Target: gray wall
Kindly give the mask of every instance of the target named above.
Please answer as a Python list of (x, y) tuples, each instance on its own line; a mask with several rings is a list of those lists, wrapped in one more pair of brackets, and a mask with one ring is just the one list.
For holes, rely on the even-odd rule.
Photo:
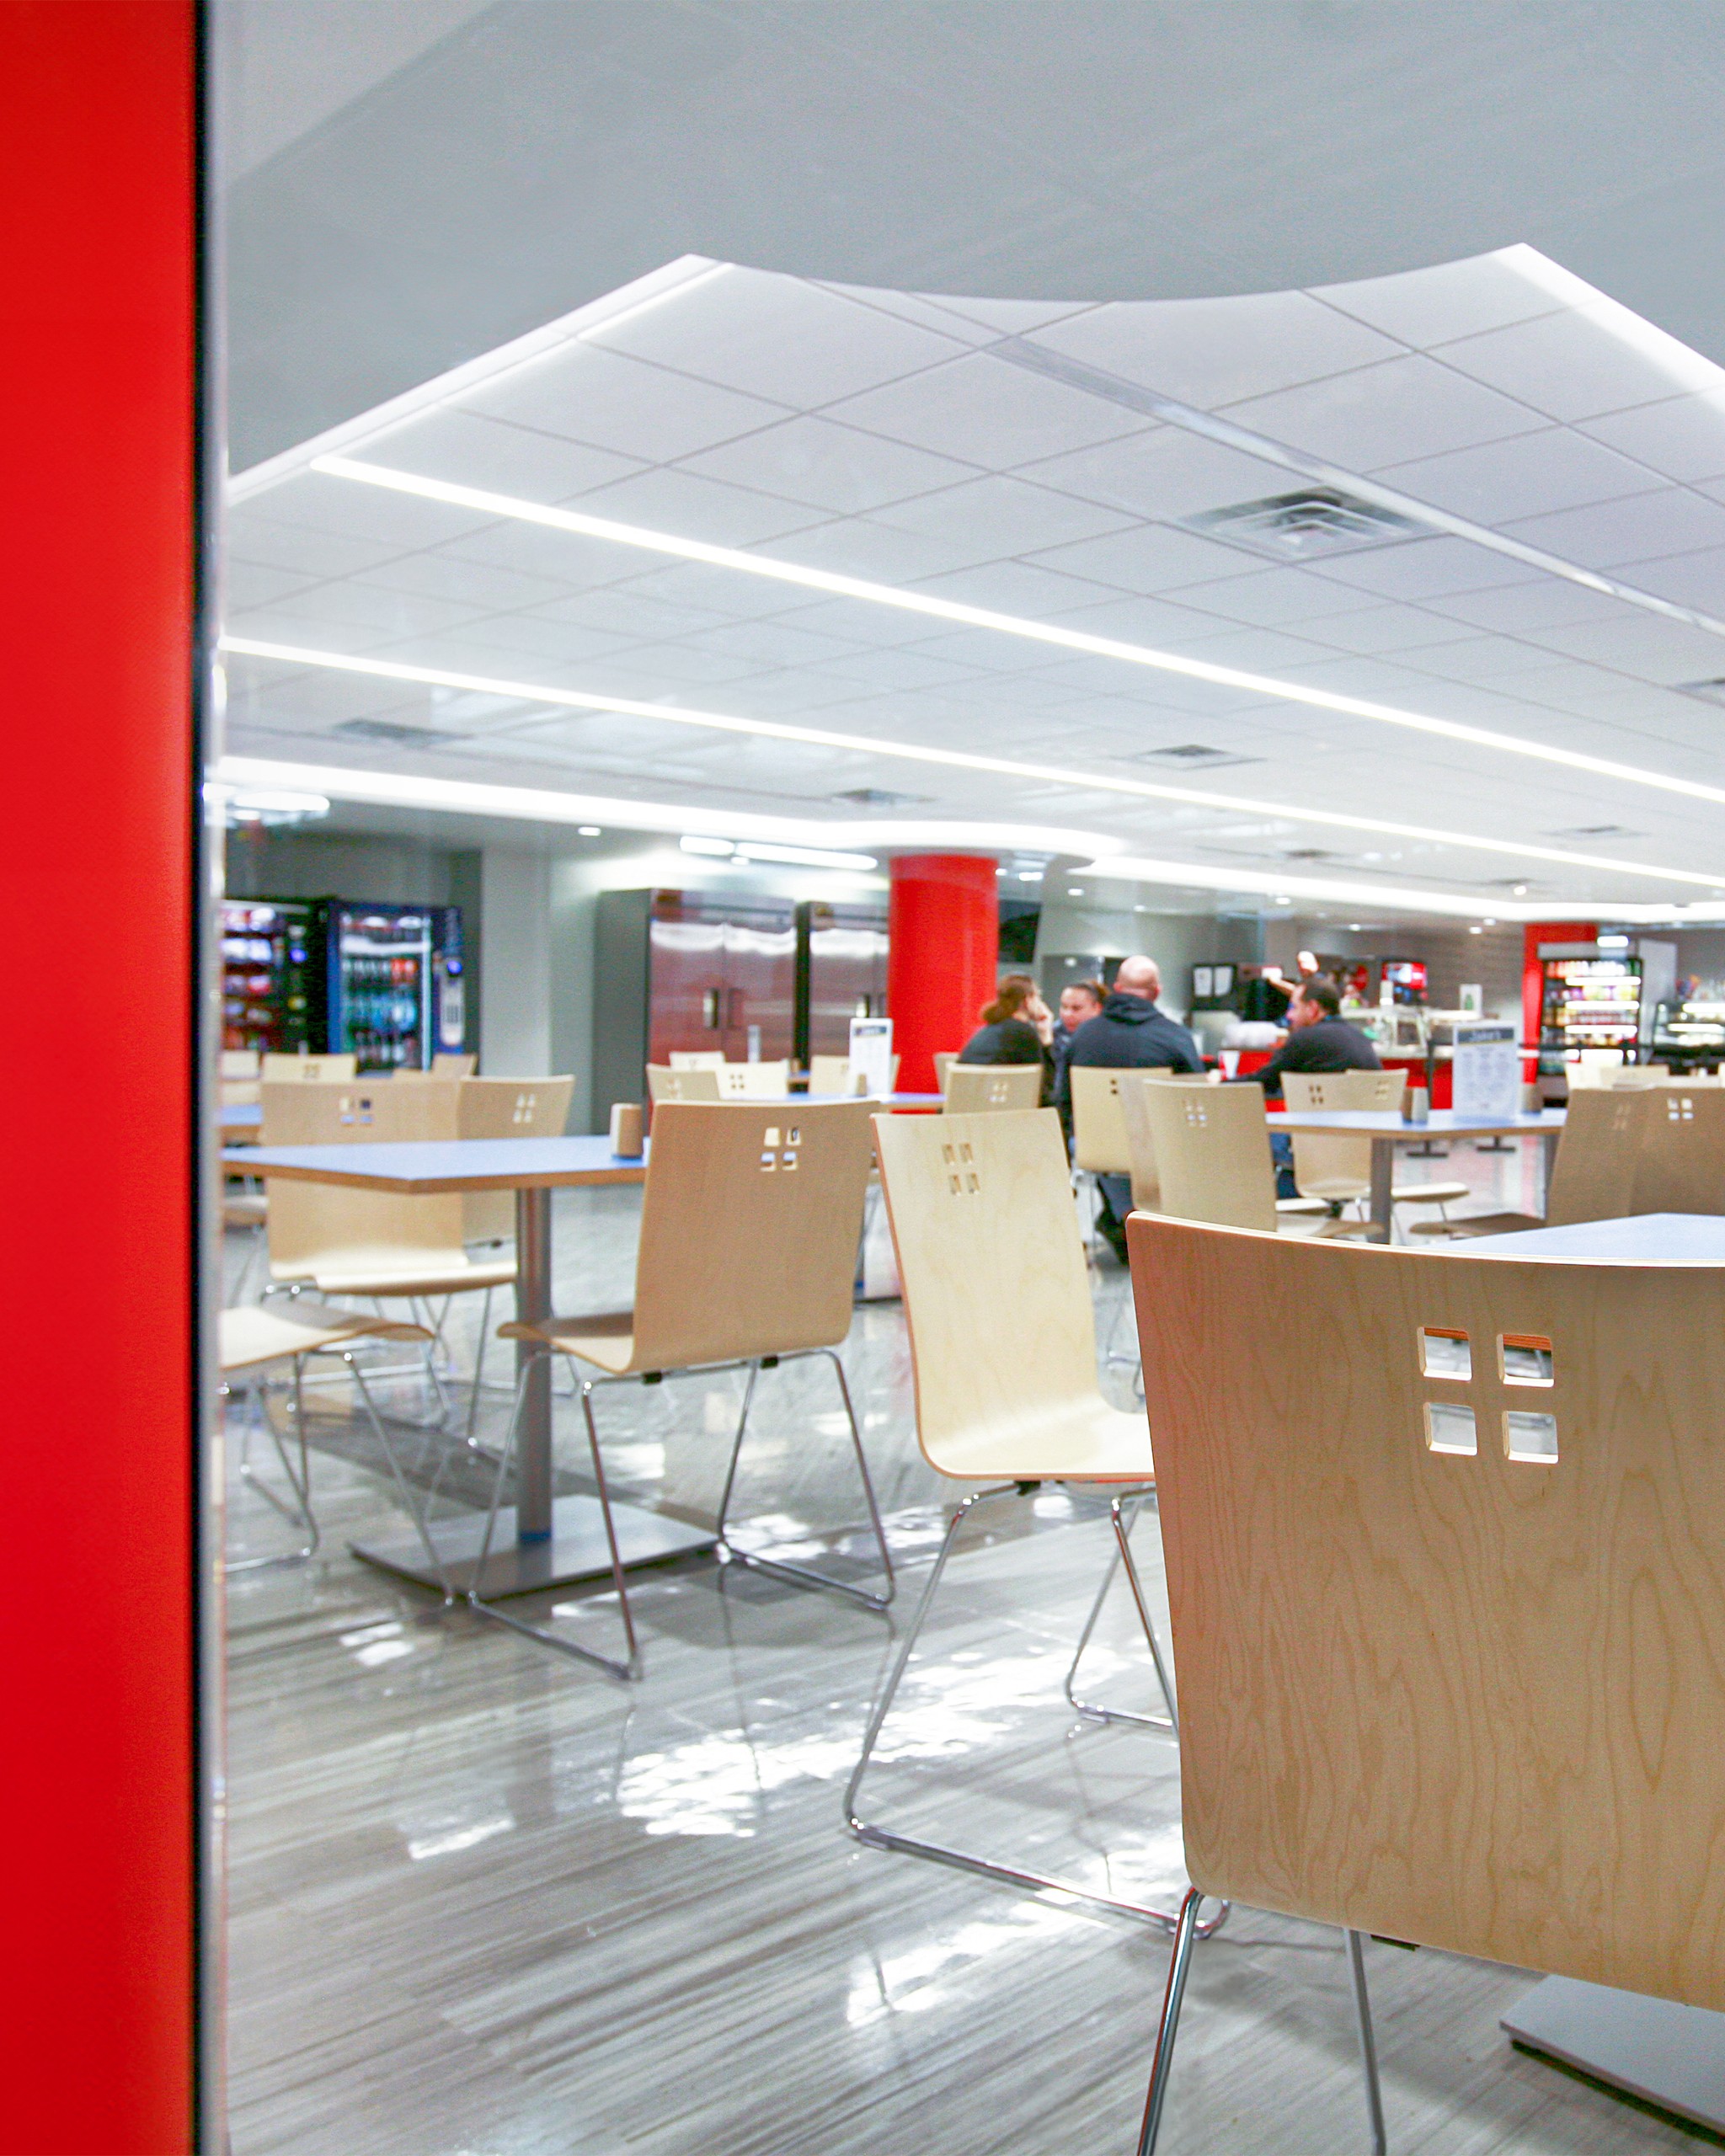
[(296, 830), (239, 830), (226, 835), (226, 887), (232, 897), (312, 898), (334, 895), (381, 904), (441, 905), (462, 903), (451, 888), (457, 854), (416, 840)]

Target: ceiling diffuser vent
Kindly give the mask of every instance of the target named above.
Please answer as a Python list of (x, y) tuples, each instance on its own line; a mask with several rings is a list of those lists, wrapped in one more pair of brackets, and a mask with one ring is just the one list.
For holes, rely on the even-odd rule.
[(1427, 533), (1430, 528), (1407, 516), (1329, 487), (1311, 487), (1290, 494), (1203, 512), (1179, 520), (1188, 529), (1243, 546), (1274, 558), (1301, 561), (1382, 545)]
[(1259, 762), (1263, 758), (1244, 755), (1204, 744), (1188, 743), (1162, 747), (1135, 753), (1128, 760), (1180, 769), (1198, 770)]
[(845, 802), (859, 808), (876, 809), (892, 808), (927, 803), (932, 797), (871, 787), (862, 787), (841, 792), (831, 797), (836, 800)]
[(382, 720), (356, 718), (339, 723), (334, 730), (338, 734), (367, 739), (384, 741), (403, 746), (422, 747), (442, 745), (459, 737), (439, 729)]

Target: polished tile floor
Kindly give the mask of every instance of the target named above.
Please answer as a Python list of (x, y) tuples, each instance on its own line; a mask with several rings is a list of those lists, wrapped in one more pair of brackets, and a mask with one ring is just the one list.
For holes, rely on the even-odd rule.
[[(1132, 2148), (1167, 1952), (1148, 1929), (852, 1843), (840, 1828), (840, 1799), (894, 1626), (906, 1622), (952, 1496), (915, 1454), (901, 1313), (863, 1306), (846, 1352), (902, 1578), (893, 1621), (707, 1560), (639, 1577), (647, 1675), (630, 1689), (360, 1566), (344, 1545), (397, 1515), (339, 1386), (314, 1393), (314, 1476), (324, 1545), (307, 1566), (238, 1577), (229, 1593), (232, 2141), (234, 2156), (1048, 2156)], [(1107, 1552), (1100, 1508), (1047, 1490), (1012, 1502), (953, 1559), (926, 1657), (907, 1681), (866, 1801), (879, 1817), (1039, 1865), (1108, 1892), (1172, 1897), (1181, 1883), (1174, 1751), (1156, 1735), (1076, 1725), (1059, 1683)], [(1344, 1966), (1337, 1935), (1244, 1910), (1197, 1956), (1164, 2149), (1327, 2156), (1365, 2145)], [(1441, 2156), (1676, 2149), (1689, 2133), (1509, 2048), (1496, 2021), (1530, 1979), (1445, 1956), (1370, 1948), (1392, 2148)], [(740, 1510), (760, 1540), (817, 1546), (857, 1512), (834, 1400), (806, 1365), (764, 1378)], [(714, 1503), (735, 1396), (729, 1380), (614, 1395), (610, 1454), (622, 1492), (698, 1518)], [(635, 1194), (593, 1191), (558, 1198), (558, 1305), (569, 1309), (626, 1299), (633, 1261)], [(1111, 1602), (1087, 1677), (1104, 1697), (1148, 1704), (1152, 1683), (1121, 1596)], [(1519, 1161), (1461, 1150), (1430, 1171), (1477, 1181), (1482, 1205), (1530, 1199)], [(229, 1533), (236, 1556), (286, 1546), (281, 1521), (235, 1477)], [(615, 1624), (609, 1595), (558, 1596), (557, 1622), (586, 1637)], [(558, 1415), (567, 1487), (580, 1487), (570, 1406)], [(1097, 1278), (1105, 1337), (1125, 1287), (1112, 1267)], [(423, 1408), (416, 1379), (385, 1384), (397, 1415)], [(1137, 1532), (1146, 1576), (1160, 1580), (1154, 1518)], [(478, 1433), (495, 1437), (506, 1400), (483, 1396)], [(443, 1486), (476, 1487), (483, 1466), (470, 1454)], [(467, 1369), (477, 1301), (451, 1336)], [(1105, 1373), (1124, 1405), (1131, 1372)]]

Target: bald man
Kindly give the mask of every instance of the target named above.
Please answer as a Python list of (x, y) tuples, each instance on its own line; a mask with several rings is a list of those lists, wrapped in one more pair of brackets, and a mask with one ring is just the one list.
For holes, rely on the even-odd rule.
[[(1191, 1034), (1157, 1007), (1162, 980), (1157, 965), (1149, 956), (1136, 955), (1122, 961), (1100, 1014), (1076, 1029), (1060, 1067), (1058, 1098), (1064, 1114), (1070, 1118), (1070, 1070), (1076, 1066), (1125, 1069), (1162, 1068), (1190, 1072), (1202, 1071), (1204, 1063)], [(1123, 1220), (1131, 1204), (1130, 1177), (1103, 1176), (1099, 1180), (1105, 1205), (1097, 1224), (1123, 1265), (1127, 1261)]]

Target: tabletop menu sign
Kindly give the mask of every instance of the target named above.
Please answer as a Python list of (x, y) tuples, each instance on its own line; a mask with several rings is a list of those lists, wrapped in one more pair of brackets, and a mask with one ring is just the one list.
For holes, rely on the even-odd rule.
[(1454, 1037), (1453, 1066), (1453, 1108), (1455, 1114), (1501, 1118), (1514, 1116), (1520, 1110), (1522, 1079), (1521, 1053), (1515, 1027), (1508, 1023), (1456, 1024)]
[(852, 1086), (871, 1097), (883, 1097), (892, 1091), (892, 1054), (893, 1021), (882, 1017), (857, 1017), (850, 1022), (849, 1065)]

